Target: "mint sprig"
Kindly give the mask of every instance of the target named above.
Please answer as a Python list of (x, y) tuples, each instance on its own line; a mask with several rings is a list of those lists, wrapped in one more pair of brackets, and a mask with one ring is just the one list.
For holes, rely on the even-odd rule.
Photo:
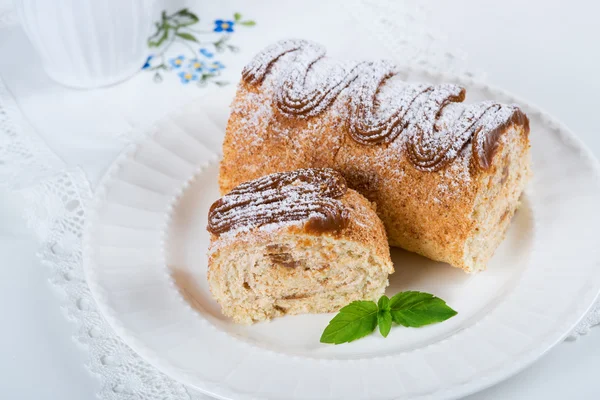
[(377, 320), (380, 332), (383, 337), (387, 337), (391, 329), (392, 325), (392, 319), (390, 304), (388, 296), (382, 295), (378, 302), (378, 309)]
[(431, 294), (417, 291), (409, 291), (396, 294), (390, 301), (390, 310), (393, 321), (397, 324), (407, 327), (419, 327), (435, 323), (444, 321), (456, 315), (458, 313), (448, 306), (445, 301)]
[(355, 301), (341, 309), (337, 315), (331, 320), (321, 337), (321, 342), (339, 344), (353, 341), (369, 334), (374, 330), (378, 323), (378, 307), (373, 301)]
[(324, 331), (320, 339), (320, 343), (329, 343), (338, 344), (350, 342), (366, 336), (374, 331), (377, 325), (382, 336), (387, 338), (393, 323), (407, 327), (419, 327), (444, 321), (454, 316), (458, 313), (448, 306), (445, 301), (431, 294), (417, 291), (399, 292), (390, 299), (383, 294), (377, 304), (372, 301), (355, 301), (344, 307), (340, 311), (330, 322)]

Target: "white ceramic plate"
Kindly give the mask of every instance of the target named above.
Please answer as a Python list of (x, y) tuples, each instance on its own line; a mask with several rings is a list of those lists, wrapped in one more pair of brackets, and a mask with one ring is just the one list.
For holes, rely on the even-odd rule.
[(450, 267), (400, 250), (392, 250), (397, 272), (391, 276), (388, 294), (410, 289), (431, 292), (446, 300), (460, 314), (444, 323), (417, 329), (394, 328), (386, 340), (377, 333), (356, 342), (337, 346), (320, 344), (319, 336), (333, 315), (306, 315), (286, 317), (248, 327), (236, 325), (223, 316), (209, 293), (206, 280), (208, 235), (205, 230), (208, 206), (217, 198), (217, 161), (231, 95), (199, 101), (156, 125), (145, 139), (122, 154), (105, 176), (96, 194), (85, 235), (85, 265), (90, 287), (108, 322), (135, 351), (167, 374), (215, 397), (233, 399), (440, 399), (455, 398), (487, 387), (521, 370), (563, 339), (592, 305), (600, 288), (599, 252), (595, 231), (600, 223), (597, 208), (600, 203), (599, 165), (581, 143), (565, 128), (535, 108), (503, 92), (471, 81), (407, 70), (405, 79), (414, 80), (456, 82), (468, 88), (468, 101), (487, 99), (519, 103), (530, 117), (534, 176), (507, 236), (485, 272), (470, 276)]

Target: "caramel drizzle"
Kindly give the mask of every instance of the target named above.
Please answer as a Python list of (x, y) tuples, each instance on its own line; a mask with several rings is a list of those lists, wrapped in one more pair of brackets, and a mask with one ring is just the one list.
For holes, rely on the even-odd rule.
[(377, 95), (384, 85), (397, 74), (396, 67), (387, 61), (334, 63), (325, 73), (313, 74), (309, 72), (325, 61), (325, 49), (320, 46), (303, 40), (288, 40), (272, 45), (256, 56), (244, 69), (242, 75), (246, 83), (254, 84), (263, 82), (273, 64), (285, 54), (291, 53), (292, 60), (287, 64), (275, 86), (274, 103), (280, 113), (289, 117), (306, 118), (318, 115), (326, 110), (343, 91), (347, 92), (349, 112), (349, 134), (356, 142), (367, 145), (387, 144), (393, 141), (403, 132), (408, 132), (405, 147), (408, 158), (417, 169), (425, 171), (437, 171), (455, 159), (468, 142), (472, 141), (477, 166), (483, 169), (489, 168), (503, 130), (511, 124), (523, 125), (528, 130), (528, 120), (518, 107), (489, 102), (485, 102), (464, 106), (461, 116), (450, 125), (440, 130), (435, 123), (447, 104), (464, 102), (465, 90), (457, 85), (406, 84), (396, 80), (388, 84), (398, 86), (398, 93), (391, 110), (383, 110), (377, 101)]
[[(469, 105), (463, 112), (454, 124), (447, 129), (442, 131), (433, 128), (429, 119), (426, 123), (418, 123), (415, 127), (415, 134), (411, 135), (406, 146), (406, 150), (409, 158), (416, 167), (424, 170), (433, 169), (439, 165), (444, 165), (455, 158), (459, 152), (475, 133), (483, 129), (481, 125), (483, 116), (487, 114), (489, 116), (502, 105), (489, 102), (484, 103)], [(446, 147), (440, 147), (438, 144), (441, 140), (436, 140), (436, 135), (440, 137), (446, 136), (449, 140), (445, 140)], [(488, 113), (489, 109), (493, 111)], [(451, 100), (446, 99), (447, 102)]]
[[(357, 95), (351, 97), (350, 110), (350, 123), (349, 131), (352, 138), (359, 143), (366, 144), (388, 143), (394, 140), (407, 126), (407, 121), (405, 117), (414, 102), (423, 94), (431, 91), (432, 87), (428, 85), (419, 84), (411, 86), (403, 93), (403, 101), (399, 108), (385, 115), (376, 108), (376, 96), (380, 88), (386, 80), (392, 78), (396, 73), (396, 67), (384, 61), (380, 61), (370, 64), (373, 68), (366, 73), (360, 75), (356, 82), (357, 88)], [(374, 74), (375, 70), (379, 72)]]
[(295, 171), (271, 174), (253, 181), (242, 183), (212, 205), (209, 212), (207, 230), (216, 235), (239, 229), (250, 229), (273, 223), (304, 221), (304, 230), (315, 232), (339, 232), (348, 225), (348, 211), (338, 199), (347, 192), (346, 180), (337, 172), (331, 169), (301, 169)]
[(244, 67), (242, 71), (242, 78), (245, 82), (253, 84), (263, 83), (262, 82), (271, 67), (282, 55), (301, 49), (305, 46), (305, 41), (299, 40), (289, 40), (285, 41), (281, 41), (268, 47), (260, 53), (255, 56), (251, 63)]
[(335, 71), (331, 73), (332, 78), (312, 87), (306, 84), (308, 73), (311, 67), (325, 56), (325, 52), (322, 47), (310, 44), (302, 48), (303, 56), (301, 60), (291, 64), (288, 72), (279, 89), (275, 94), (275, 104), (283, 114), (290, 116), (296, 116), (300, 115), (306, 117), (314, 116), (319, 114), (336, 99), (339, 94), (357, 78), (364, 63), (356, 63), (352, 62), (347, 65), (338, 64), (334, 66)]

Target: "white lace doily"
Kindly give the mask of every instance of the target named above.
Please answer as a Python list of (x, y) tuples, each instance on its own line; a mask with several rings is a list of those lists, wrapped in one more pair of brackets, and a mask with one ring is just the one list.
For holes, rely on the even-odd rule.
[[(100, 398), (115, 400), (134, 399), (157, 400), (192, 399), (207, 399), (208, 397), (169, 378), (144, 361), (117, 337), (98, 312), (85, 281), (82, 269), (81, 239), (86, 206), (93, 193), (83, 171), (76, 167), (65, 165), (35, 134), (24, 119), (4, 85), (0, 80), (0, 182), (9, 188), (20, 191), (27, 201), (25, 218), (37, 234), (41, 244), (39, 254), (40, 260), (52, 270), (52, 284), (64, 292), (63, 305), (67, 315), (77, 326), (76, 341), (84, 345), (88, 354), (86, 367), (100, 378), (101, 384)], [(427, 9), (420, 1), (403, 1), (401, 7), (394, 1), (357, 0), (348, 9), (356, 18), (357, 24), (384, 43), (396, 54), (403, 54), (407, 62), (432, 70), (440, 69), (460, 75), (484, 76), (464, 68), (466, 56), (459, 51), (448, 52), (441, 36), (425, 29)], [(587, 333), (592, 325), (600, 324), (600, 304), (596, 306), (574, 331), (571, 338)], [(6, 8), (0, 8), (0, 24), (15, 22), (14, 14)]]
[(92, 192), (84, 173), (80, 168), (69, 168), (48, 149), (43, 142), (29, 132), (16, 106), (6, 90), (4, 84), (0, 80), (0, 162), (0, 182), (21, 193), (26, 201), (25, 218), (38, 237), (41, 244), (38, 257), (52, 272), (51, 283), (63, 292), (63, 307), (68, 318), (76, 324), (78, 329), (74, 339), (86, 347), (88, 355), (86, 367), (100, 378), (101, 386), (100, 399), (120, 400), (134, 398), (143, 400), (206, 399), (209, 398), (169, 378), (144, 361), (117, 337), (99, 313), (85, 281), (82, 265), (81, 241), (86, 205), (92, 196)]

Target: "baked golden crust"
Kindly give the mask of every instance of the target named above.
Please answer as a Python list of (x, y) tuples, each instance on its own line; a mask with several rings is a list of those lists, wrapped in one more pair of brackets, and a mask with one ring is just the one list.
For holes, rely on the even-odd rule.
[[(225, 135), (219, 181), (222, 193), (226, 193), (239, 183), (257, 178), (268, 173), (313, 167), (328, 167), (340, 171), (348, 181), (348, 185), (376, 204), (378, 214), (385, 226), (390, 245), (402, 247), (436, 260), (447, 262), (468, 271), (483, 269), (488, 260), (473, 254), (474, 247), (467, 248), (467, 242), (484, 230), (494, 237), (493, 225), (505, 230), (505, 225), (492, 221), (479, 217), (475, 211), (485, 201), (505, 207), (509, 216), (513, 214), (529, 173), (529, 125), (526, 117), (517, 107), (498, 105), (499, 114), (506, 110), (504, 122), (496, 123), (493, 114), (488, 124), (473, 130), (472, 136), (464, 145), (430, 169), (427, 157), (435, 159), (439, 154), (426, 154), (427, 147), (418, 150), (427, 156), (422, 164), (415, 164), (414, 154), (406, 150), (416, 136), (412, 124), (392, 140), (371, 145), (353, 139), (350, 111), (353, 92), (341, 91), (334, 100), (315, 115), (294, 117), (281, 111), (276, 103), (278, 87), (273, 82), (294, 59), (290, 57), (275, 62), (263, 81), (242, 81), (239, 86)], [(435, 131), (450, 130), (468, 109), (469, 105), (446, 103), (436, 115)], [(510, 187), (491, 195), (493, 178), (505, 170), (511, 170)], [(453, 88), (456, 101), (458, 91)]]
[(349, 189), (345, 195), (341, 198), (342, 203), (350, 210), (349, 221), (349, 225), (342, 231), (340, 236), (348, 241), (360, 243), (366, 247), (372, 249), (377, 258), (385, 261), (389, 266), (388, 273), (394, 273), (393, 265), (390, 258), (390, 254), (387, 237), (383, 223), (378, 217), (375, 211), (374, 205), (356, 191)]

